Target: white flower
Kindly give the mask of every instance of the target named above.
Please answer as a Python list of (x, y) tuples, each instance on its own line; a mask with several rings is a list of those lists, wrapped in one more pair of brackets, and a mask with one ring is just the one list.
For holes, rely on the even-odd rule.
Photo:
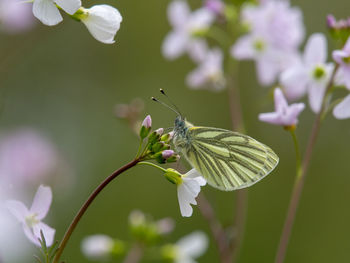
[(334, 67), (334, 63), (326, 63), (327, 59), (327, 44), (325, 36), (319, 33), (311, 35), (306, 45), (302, 61), (298, 64), (288, 69), (282, 73), (280, 80), (285, 89), (287, 98), (292, 99), (300, 99), (307, 91), (309, 96), (309, 101), (311, 108), (314, 112), (319, 112), (321, 108), (322, 102), (326, 88), (331, 76)]
[(114, 38), (116, 34), (120, 27), (120, 23), (122, 22), (122, 17), (119, 11), (115, 8), (111, 6), (107, 5), (96, 5), (88, 9), (83, 9), (84, 14), (81, 16), (81, 20), (86, 26), (89, 31), (95, 39), (103, 43), (107, 44), (111, 44), (115, 43)]
[(196, 258), (202, 255), (207, 250), (208, 244), (208, 239), (206, 235), (202, 232), (198, 231), (196, 231), (180, 239), (176, 244), (176, 250), (175, 263), (195, 263), (197, 262), (193, 259)]
[(114, 240), (110, 237), (106, 235), (98, 234), (99, 235), (94, 235), (84, 238), (81, 244), (81, 249), (84, 255), (88, 258), (96, 260), (100, 260), (107, 259), (111, 254), (114, 244)]
[(339, 104), (334, 107), (333, 114), (337, 119), (345, 119), (350, 118), (350, 95), (349, 95), (345, 97)]
[(66, 12), (71, 15), (73, 15), (81, 6), (81, 0), (34, 0), (33, 5), (33, 13), (35, 17), (39, 19), (42, 23), (46, 25), (51, 26), (55, 25), (61, 22), (63, 19), (56, 4)]
[(24, 232), (28, 239), (36, 245), (40, 246), (39, 238), (41, 240), (41, 236), (40, 232), (42, 231), (46, 241), (48, 247), (52, 245), (54, 240), (55, 230), (47, 225), (40, 221), (45, 218), (49, 210), (52, 200), (52, 195), (51, 188), (41, 185), (38, 189), (35, 195), (32, 205), (29, 210), (22, 202), (14, 200), (7, 201), (7, 207), (10, 211), (16, 218), (22, 224)]
[[(199, 55), (196, 47), (206, 48), (201, 39), (194, 36), (197, 32), (205, 31), (215, 19), (215, 15), (205, 8), (201, 8), (191, 13), (188, 5), (186, 1), (176, 0), (170, 3), (168, 7), (168, 18), (170, 23), (173, 27), (173, 31), (168, 34), (163, 42), (162, 51), (164, 56), (168, 59), (174, 59), (186, 52), (195, 60), (202, 56), (202, 51)], [(203, 43), (198, 43), (199, 41)]]
[(181, 215), (185, 217), (189, 217), (193, 214), (193, 209), (190, 204), (197, 205), (196, 199), (195, 199), (198, 195), (200, 191), (200, 187), (205, 185), (206, 183), (205, 179), (194, 169), (192, 169), (184, 175), (182, 175), (181, 181), (177, 186), (178, 201), (179, 203)]
[(239, 38), (231, 50), (232, 56), (239, 60), (251, 59), (256, 61), (257, 72), (259, 81), (262, 85), (271, 85), (276, 79), (279, 73), (288, 67), (295, 64), (299, 59), (299, 55), (297, 50), (304, 37), (304, 30), (301, 13), (299, 9), (290, 7), (289, 1), (269, 1), (258, 6), (246, 5), (242, 8), (241, 18), (242, 22), (248, 24), (250, 28), (250, 33)]
[(217, 48), (208, 51), (205, 58), (202, 60), (197, 69), (189, 73), (187, 77), (187, 83), (191, 88), (197, 89), (203, 87), (214, 90), (222, 90), (225, 86), (225, 80), (223, 70), (223, 55), (221, 50)]

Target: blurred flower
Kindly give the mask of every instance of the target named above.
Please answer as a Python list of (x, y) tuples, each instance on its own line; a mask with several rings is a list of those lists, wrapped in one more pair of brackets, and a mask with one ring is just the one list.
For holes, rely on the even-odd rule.
[(262, 85), (269, 85), (273, 83), (280, 72), (299, 61), (299, 55), (297, 50), (304, 37), (304, 28), (302, 20), (302, 15), (299, 9), (290, 7), (289, 1), (281, 1), (267, 1), (257, 6), (246, 4), (242, 9), (241, 18), (242, 22), (250, 28), (249, 34), (245, 35), (238, 39), (231, 50), (232, 56), (239, 60), (252, 59), (256, 61), (257, 72), (259, 81)]
[(201, 8), (191, 13), (190, 9), (186, 1), (176, 0), (170, 3), (168, 7), (168, 18), (170, 23), (173, 27), (173, 31), (168, 34), (163, 42), (162, 51), (164, 56), (168, 59), (174, 59), (186, 52), (196, 61), (198, 60), (198, 56), (201, 57), (202, 51), (198, 54), (195, 47), (201, 47), (201, 49), (205, 48), (205, 44), (200, 40), (199, 35), (208, 29), (215, 18), (214, 14), (205, 8)]
[(55, 170), (58, 160), (58, 155), (53, 144), (36, 132), (29, 129), (24, 129), (22, 130), (15, 131), (8, 135), (2, 136), (0, 139), (0, 181), (2, 185), (12, 186), (17, 188), (27, 184), (29, 182), (33, 182), (37, 183), (38, 179), (42, 179), (46, 175), (50, 174)]
[(81, 21), (85, 24), (87, 28), (94, 38), (99, 41), (106, 44), (111, 44), (115, 43), (114, 37), (119, 29), (122, 21), (122, 17), (119, 11), (115, 8), (109, 5), (96, 5), (88, 9), (81, 8), (84, 14), (80, 16)]
[(31, 5), (20, 0), (0, 0), (0, 22), (1, 28), (7, 32), (12, 33), (18, 33), (32, 28), (34, 24), (34, 17), (31, 9)]
[(167, 245), (163, 247), (162, 252), (163, 259), (170, 260), (175, 263), (197, 263), (194, 259), (200, 257), (207, 250), (208, 244), (208, 239), (206, 235), (202, 232), (196, 231), (182, 238), (174, 245)]
[(214, 13), (215, 15), (219, 15), (223, 14), (225, 7), (225, 3), (221, 0), (205, 0), (204, 6), (210, 11)]
[(350, 95), (349, 95), (345, 97), (339, 104), (334, 107), (333, 114), (337, 119), (345, 119), (350, 118)]
[(343, 81), (346, 87), (350, 90), (350, 36), (342, 50), (337, 50), (333, 51), (332, 56), (333, 54), (333, 59), (340, 65), (339, 70), (339, 72), (340, 70), (342, 75)]
[(225, 88), (225, 79), (223, 71), (223, 55), (221, 50), (217, 48), (208, 51), (205, 58), (201, 61), (197, 69), (191, 72), (187, 77), (187, 84), (194, 89), (198, 89), (204, 87), (213, 90), (221, 90)]
[(302, 61), (297, 65), (291, 67), (282, 73), (280, 80), (285, 89), (287, 98), (292, 99), (300, 99), (307, 91), (309, 96), (309, 101), (311, 108), (314, 112), (319, 112), (321, 108), (322, 102), (326, 88), (331, 76), (334, 67), (333, 63), (326, 63), (327, 59), (327, 44), (325, 36), (319, 33), (311, 35), (306, 45)]
[(34, 16), (40, 20), (44, 25), (52, 26), (56, 25), (62, 21), (63, 19), (61, 15), (57, 6), (61, 8), (70, 15), (74, 15), (77, 10), (81, 7), (81, 0), (33, 0), (33, 12)]
[(194, 169), (191, 170), (185, 174), (181, 174), (174, 169), (168, 168), (164, 176), (171, 182), (177, 185), (177, 192), (181, 215), (184, 217), (190, 217), (193, 212), (191, 205), (198, 205), (195, 199), (198, 195), (200, 191), (200, 187), (205, 185), (206, 183), (205, 179)]
[(40, 185), (35, 195), (31, 208), (28, 210), (26, 206), (22, 202), (14, 200), (10, 200), (6, 202), (7, 206), (9, 210), (14, 216), (22, 225), (24, 232), (28, 239), (36, 245), (40, 246), (39, 238), (41, 240), (41, 236), (40, 232), (42, 231), (46, 241), (48, 247), (52, 245), (54, 240), (55, 230), (44, 223), (40, 221), (45, 218), (48, 212), (51, 205), (52, 199), (52, 195), (51, 188)]
[(295, 126), (298, 122), (298, 117), (305, 107), (304, 103), (293, 104), (289, 106), (281, 90), (278, 87), (274, 92), (275, 112), (259, 114), (259, 120), (269, 123), (282, 126), (287, 127)]
[(138, 98), (134, 98), (129, 104), (117, 104), (115, 107), (115, 114), (117, 118), (126, 120), (128, 123), (130, 128), (137, 134), (139, 133), (139, 128), (141, 125), (141, 113), (143, 112), (144, 108), (144, 101)]
[(83, 240), (81, 244), (81, 249), (83, 253), (87, 258), (95, 260), (104, 260), (108, 259), (111, 255), (114, 245), (114, 240), (110, 237), (106, 235), (98, 234), (96, 235), (92, 235), (85, 238)]
[(328, 15), (327, 18), (327, 25), (330, 29), (334, 30), (349, 29), (350, 29), (350, 18), (346, 19), (342, 19), (338, 21), (336, 19), (333, 15)]

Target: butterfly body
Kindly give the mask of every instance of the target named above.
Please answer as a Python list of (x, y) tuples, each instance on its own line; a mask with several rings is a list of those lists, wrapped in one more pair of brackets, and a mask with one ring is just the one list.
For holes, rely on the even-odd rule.
[(181, 153), (185, 158), (207, 181), (212, 186), (221, 190), (229, 191), (249, 187), (263, 178), (267, 175), (277, 166), (279, 159), (277, 155), (267, 146), (246, 135), (224, 129), (194, 126), (179, 115), (175, 121), (173, 142), (177, 151)]

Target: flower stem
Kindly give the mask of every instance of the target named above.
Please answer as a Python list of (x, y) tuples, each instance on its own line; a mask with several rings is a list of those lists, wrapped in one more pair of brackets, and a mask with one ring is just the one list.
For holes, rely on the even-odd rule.
[(294, 129), (291, 129), (290, 132), (293, 139), (295, 149), (296, 159), (296, 177), (299, 178), (300, 178), (302, 172), (301, 165), (301, 157), (299, 144), (297, 139), (296, 134)]
[(326, 90), (323, 100), (322, 106), (320, 111), (317, 115), (314, 122), (305, 153), (301, 167), (300, 171), (295, 172), (297, 173), (293, 190), (284, 226), (280, 240), (275, 260), (275, 263), (280, 263), (284, 262), (285, 256), (291, 233), (295, 219), (296, 214), (300, 199), (304, 184), (305, 179), (313, 152), (314, 146), (316, 142), (319, 132), (321, 124), (322, 118), (323, 113), (327, 110), (327, 100), (333, 85), (336, 73), (338, 69), (339, 65), (337, 65), (334, 69)]
[(134, 159), (134, 160), (123, 166), (114, 172), (101, 183), (92, 193), (80, 209), (71, 223), (64, 236), (59, 246), (55, 256), (53, 260), (53, 263), (59, 263), (60, 258), (72, 234), (80, 220), (85, 213), (88, 208), (101, 191), (114, 179), (119, 175), (125, 171), (133, 167), (139, 163), (141, 159)]
[(139, 162), (138, 165), (142, 165), (141, 164), (150, 166), (161, 170), (164, 172), (167, 172), (167, 170), (155, 164), (150, 162), (142, 161), (143, 162)]

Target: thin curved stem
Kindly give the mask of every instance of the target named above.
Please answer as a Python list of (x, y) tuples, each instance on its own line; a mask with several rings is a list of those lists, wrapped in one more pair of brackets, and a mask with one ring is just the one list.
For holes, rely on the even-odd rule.
[(55, 256), (53, 260), (53, 263), (59, 263), (60, 258), (72, 234), (79, 222), (82, 217), (91, 204), (101, 191), (114, 179), (119, 175), (125, 171), (133, 167), (139, 163), (141, 159), (134, 159), (134, 160), (123, 166), (114, 172), (101, 183), (92, 193), (80, 209), (71, 223), (64, 236), (59, 246)]
[(326, 90), (323, 100), (322, 106), (320, 111), (317, 115), (314, 122), (307, 146), (303, 160), (301, 168), (300, 175), (297, 174), (286, 218), (283, 229), (278, 248), (275, 260), (275, 263), (280, 263), (284, 262), (285, 257), (291, 233), (294, 223), (298, 206), (303, 188), (305, 179), (311, 159), (313, 151), (319, 132), (321, 124), (323, 114), (327, 108), (327, 101), (328, 97), (333, 85), (336, 73), (340, 65), (337, 65), (334, 69)]
[(302, 170), (301, 167), (301, 156), (299, 144), (296, 136), (295, 131), (294, 129), (290, 130), (290, 131), (293, 141), (295, 149), (296, 159), (296, 175), (298, 179), (301, 175)]
[(144, 161), (140, 162), (139, 161), (138, 165), (142, 165), (141, 164), (150, 166), (161, 170), (164, 172), (167, 172), (167, 170), (153, 163), (148, 162)]

